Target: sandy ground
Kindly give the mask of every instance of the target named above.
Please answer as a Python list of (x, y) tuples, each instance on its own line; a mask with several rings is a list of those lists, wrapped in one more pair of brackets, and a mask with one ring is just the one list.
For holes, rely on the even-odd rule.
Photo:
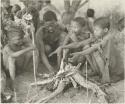
[[(49, 101), (49, 103), (90, 103), (88, 102), (94, 103), (98, 103), (97, 100), (97, 99), (94, 95), (93, 96), (91, 91), (90, 90), (87, 98), (87, 92), (85, 88), (76, 88), (76, 89), (72, 87), (70, 88), (66, 91), (60, 94), (56, 97)], [(31, 82), (34, 82), (33, 73), (29, 72), (27, 72), (22, 74), (16, 78), (17, 97), (17, 102), (22, 103), (26, 102), (29, 99), (36, 95), (37, 95), (37, 91), (35, 87), (30, 88), (29, 86)], [(120, 81), (119, 82), (114, 84), (106, 89), (106, 90), (109, 94), (110, 100), (112, 103), (123, 103), (124, 101), (124, 80)], [(50, 94), (51, 92), (48, 91), (44, 89), (41, 89), (40, 85), (38, 88), (39, 96), (34, 99), (37, 100), (46, 96)]]
[[(87, 92), (85, 88), (76, 88), (71, 87), (66, 91), (60, 94), (48, 102), (51, 103), (91, 103), (97, 103), (97, 98), (93, 95), (91, 91), (90, 90), (87, 98)], [(21, 74), (16, 77), (16, 81), (17, 95), (17, 102), (22, 103), (26, 102), (27, 100), (32, 98), (33, 96), (37, 95), (37, 91), (35, 87), (31, 88), (29, 86), (31, 82), (34, 82), (34, 80), (32, 68), (31, 68), (30, 72), (26, 72)], [(115, 103), (123, 103), (124, 101), (124, 93), (125, 95), (124, 86), (124, 80), (120, 80), (122, 81), (117, 82), (106, 88), (106, 92), (108, 92), (108, 97), (110, 102)], [(124, 50), (123, 46), (124, 40), (124, 34), (122, 33), (118, 35), (116, 35), (116, 44), (117, 42), (116, 46), (120, 51), (122, 57), (124, 54)], [(44, 89), (42, 89), (42, 86), (39, 86), (38, 89), (39, 96), (35, 98), (37, 100), (46, 96), (52, 93)], [(43, 65), (41, 65), (39, 70), (41, 70), (43, 72), (47, 72), (47, 71)], [(122, 58), (124, 58), (123, 56)]]

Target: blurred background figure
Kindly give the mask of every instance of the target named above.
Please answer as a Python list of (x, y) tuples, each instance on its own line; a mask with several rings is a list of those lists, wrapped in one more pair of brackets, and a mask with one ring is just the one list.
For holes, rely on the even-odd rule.
[(39, 11), (40, 20), (42, 21), (43, 20), (43, 16), (47, 11), (51, 11), (55, 13), (59, 22), (61, 19), (61, 14), (59, 10), (51, 3), (51, 0), (43, 0), (43, 6), (40, 12)]

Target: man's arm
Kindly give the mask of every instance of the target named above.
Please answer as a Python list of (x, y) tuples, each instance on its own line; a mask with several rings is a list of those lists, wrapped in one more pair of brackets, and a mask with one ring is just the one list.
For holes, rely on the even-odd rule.
[(110, 35), (107, 36), (100, 42), (96, 44), (95, 44), (91, 47), (83, 51), (74, 53), (71, 55), (84, 55), (89, 54), (94, 51), (98, 49), (100, 46), (103, 47), (107, 44), (106, 43), (113, 37)]
[(90, 43), (91, 42), (95, 40), (91, 38), (88, 39), (80, 42), (74, 42), (70, 44), (62, 46), (61, 45), (62, 49), (67, 49), (80, 48), (78, 47), (84, 46)]
[(60, 46), (53, 52), (49, 54), (49, 58), (50, 57), (55, 54), (57, 54), (59, 57), (62, 51), (62, 47), (66, 45), (69, 41), (70, 37), (69, 39), (69, 36), (66, 36), (66, 37), (62, 45), (63, 46)]
[(26, 48), (22, 50), (12, 53), (9, 55), (13, 58), (15, 58), (21, 55), (34, 49), (34, 47), (30, 47)]
[(48, 59), (45, 53), (45, 45), (43, 41), (43, 36), (42, 38), (43, 34), (43, 30), (42, 29), (44, 28), (40, 27), (36, 33), (36, 37), (35, 40), (37, 48), (39, 51), (40, 59), (41, 59), (43, 63), (50, 72), (53, 72), (53, 68), (50, 64)]

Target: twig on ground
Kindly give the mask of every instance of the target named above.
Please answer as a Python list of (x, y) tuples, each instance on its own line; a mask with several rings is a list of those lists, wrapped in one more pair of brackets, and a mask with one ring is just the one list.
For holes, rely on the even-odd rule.
[(37, 101), (36, 103), (42, 103), (40, 102), (45, 103), (56, 96), (63, 91), (64, 87), (65, 87), (65, 83), (62, 81), (61, 81), (58, 86), (56, 90), (54, 91), (56, 92), (54, 92), (48, 96), (44, 98)]

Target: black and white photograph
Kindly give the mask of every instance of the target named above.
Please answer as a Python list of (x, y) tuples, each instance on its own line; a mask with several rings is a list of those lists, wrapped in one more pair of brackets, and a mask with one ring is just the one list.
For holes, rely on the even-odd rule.
[(0, 17), (1, 21), (0, 24), (1, 28), (0, 35), (0, 73), (0, 88), (1, 94), (0, 103), (60, 103), (66, 103), (105, 104), (115, 103), (116, 104), (125, 104), (125, 83), (124, 74), (125, 42), (124, 44), (125, 36), (125, 0), (0, 0)]

